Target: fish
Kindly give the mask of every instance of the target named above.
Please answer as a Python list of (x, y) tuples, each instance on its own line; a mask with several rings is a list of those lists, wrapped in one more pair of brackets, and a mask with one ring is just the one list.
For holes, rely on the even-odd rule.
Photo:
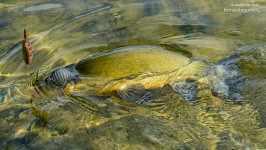
[(216, 63), (210, 63), (202, 60), (192, 59), (178, 52), (172, 52), (158, 46), (142, 45), (136, 46), (128, 46), (115, 49), (105, 52), (97, 54), (80, 61), (80, 62), (56, 69), (44, 78), (41, 77), (36, 83), (42, 86), (60, 87), (64, 90), (65, 94), (73, 98), (78, 97), (87, 98), (83, 95), (104, 96), (115, 96), (140, 105), (144, 105), (152, 102), (156, 99), (153, 90), (169, 86), (187, 102), (191, 102), (197, 100), (198, 88), (198, 84), (206, 84), (210, 81), (210, 87), (213, 94), (223, 98), (239, 98), (237, 97), (232, 97), (242, 89), (238, 88), (234, 90), (232, 89), (240, 84), (242, 85), (243, 80), (242, 79), (236, 82), (236, 78), (243, 77), (234, 64), (236, 60), (235, 56)]

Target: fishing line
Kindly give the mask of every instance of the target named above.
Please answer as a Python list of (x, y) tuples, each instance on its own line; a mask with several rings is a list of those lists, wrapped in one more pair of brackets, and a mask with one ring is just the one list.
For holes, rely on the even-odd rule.
[(35, 90), (31, 90), (33, 89), (31, 85), (32, 84), (30, 72), (30, 64), (32, 60), (33, 56), (32, 51), (32, 46), (30, 42), (27, 37), (27, 9), (28, 3), (27, 5), (27, 0), (25, 0), (25, 7), (24, 11), (25, 11), (24, 15), (25, 19), (24, 17), (25, 22), (24, 27), (24, 38), (22, 44), (22, 50), (24, 62), (26, 63), (26, 67), (27, 77), (28, 82), (30, 82), (28, 87), (27, 85), (26, 88), (30, 93), (35, 93)]
[(27, 15), (26, 11), (27, 7), (27, 0), (26, 1), (25, 6), (26, 4), (26, 6), (24, 10), (25, 14), (25, 23), (24, 27), (26, 30), (26, 19)]
[[(24, 10), (25, 14), (25, 18), (23, 19), (25, 19), (24, 32), (24, 39), (26, 42), (27, 37), (25, 32), (27, 28), (27, 10), (26, 12), (27, 6), (27, 0), (26, 1), (25, 5), (26, 5)], [(27, 68), (27, 73), (28, 79), (29, 77), (30, 79), (29, 74), (30, 69), (28, 64), (26, 64)]]
[(26, 29), (27, 27), (27, 15), (26, 11), (27, 7), (27, 0), (25, 1), (26, 3), (26, 8), (24, 9), (25, 13), (25, 22), (24, 35), (24, 39), (22, 45), (22, 49), (24, 61), (26, 63), (27, 67), (28, 75), (29, 73), (29, 66), (27, 66), (31, 63), (33, 55), (32, 54), (32, 46), (30, 42), (27, 37), (27, 33)]

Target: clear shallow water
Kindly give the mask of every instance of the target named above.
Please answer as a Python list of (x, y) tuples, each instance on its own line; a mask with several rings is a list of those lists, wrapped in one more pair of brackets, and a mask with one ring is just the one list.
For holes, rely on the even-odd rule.
[[(0, 69), (1, 73), (0, 84), (0, 147), (6, 148), (29, 149), (45, 147), (49, 149), (73, 148), (78, 149), (116, 149), (120, 148), (129, 149), (250, 149), (262, 149), (266, 147), (266, 124), (265, 75), (266, 71), (265, 56), (265, 22), (265, 1), (254, 1), (259, 9), (259, 13), (242, 13), (224, 12), (224, 8), (235, 8), (231, 2), (215, 1), (210, 2), (189, 0), (185, 1), (174, 1), (170, 0), (162, 1), (151, 0), (143, 1), (132, 0), (118, 1), (57, 1), (49, 2), (28, 0), (28, 5), (27, 9), (22, 1), (0, 1), (0, 48), (1, 52), (0, 61)], [(198, 103), (193, 105), (183, 102), (179, 96), (166, 87), (157, 94), (157, 100), (152, 104), (145, 106), (138, 106), (114, 97), (101, 101), (96, 99), (89, 101), (71, 99), (60, 94), (60, 90), (49, 91), (43, 98), (33, 98), (29, 91), (29, 83), (19, 44), (22, 38), (25, 19), (24, 14), (26, 10), (27, 16), (27, 24), (28, 34), (32, 37), (34, 53), (34, 59), (30, 66), (31, 71), (47, 72), (66, 65), (77, 62), (92, 55), (115, 48), (130, 45), (155, 45), (164, 47), (169, 50), (182, 53), (190, 57), (195, 57), (211, 62), (215, 62), (236, 53), (240, 56), (239, 66), (247, 78), (244, 94), (244, 102), (237, 104), (233, 104), (213, 96), (204, 88), (199, 93), (202, 97)], [(248, 1), (240, 1), (237, 3), (252, 4)]]

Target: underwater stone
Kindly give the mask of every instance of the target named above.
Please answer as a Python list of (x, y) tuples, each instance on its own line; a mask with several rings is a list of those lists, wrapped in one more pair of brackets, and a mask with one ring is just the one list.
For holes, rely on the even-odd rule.
[(0, 103), (2, 103), (4, 101), (5, 97), (5, 96), (7, 93), (8, 92), (4, 89), (0, 89)]
[(1, 19), (0, 20), (0, 28), (2, 28), (8, 25), (8, 21)]
[(0, 95), (0, 103), (2, 103), (4, 99), (4, 97), (1, 93)]

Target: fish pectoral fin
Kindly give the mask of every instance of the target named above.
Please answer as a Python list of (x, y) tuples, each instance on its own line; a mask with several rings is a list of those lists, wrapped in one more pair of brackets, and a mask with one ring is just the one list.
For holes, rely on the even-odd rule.
[(139, 84), (127, 85), (122, 85), (119, 90), (116, 90), (116, 94), (121, 98), (126, 100), (132, 102), (142, 105), (149, 103), (155, 100), (155, 97), (153, 93), (149, 90), (145, 89), (145, 88), (142, 84), (138, 83)]
[(197, 100), (198, 99), (197, 94), (198, 93), (197, 89), (198, 85), (197, 81), (191, 80), (184, 80), (186, 81), (178, 82), (177, 82), (173, 84), (172, 85), (173, 90), (179, 94), (186, 102), (192, 102)]

